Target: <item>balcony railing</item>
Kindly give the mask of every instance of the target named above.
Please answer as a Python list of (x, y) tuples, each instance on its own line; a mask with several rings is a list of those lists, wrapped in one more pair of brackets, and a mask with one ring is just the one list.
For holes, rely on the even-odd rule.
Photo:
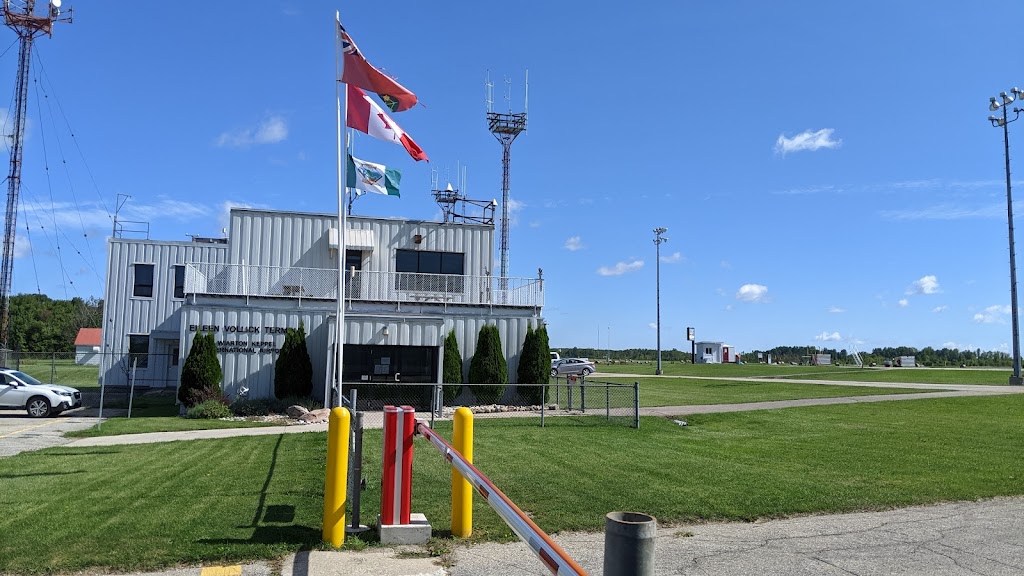
[[(491, 276), (476, 276), (367, 271), (345, 271), (345, 301), (433, 303), (533, 307), (542, 307), (544, 300), (541, 280), (528, 278), (498, 278)], [(191, 263), (186, 266), (185, 289), (186, 294), (263, 297), (281, 297), (318, 300), (336, 300), (338, 296), (337, 269), (291, 268), (231, 264)]]

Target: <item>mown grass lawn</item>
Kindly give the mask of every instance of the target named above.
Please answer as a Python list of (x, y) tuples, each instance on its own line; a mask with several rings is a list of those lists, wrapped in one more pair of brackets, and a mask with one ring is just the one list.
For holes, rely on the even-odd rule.
[[(608, 510), (635, 510), (654, 514), (663, 524), (700, 519), (744, 520), (821, 512), (839, 512), (1024, 494), (1024, 395), (935, 399), (686, 416), (690, 426), (679, 427), (666, 418), (643, 418), (640, 430), (599, 424), (598, 420), (549, 418), (544, 429), (531, 419), (476, 420), (475, 464), (546, 531), (601, 530)], [(291, 551), (320, 547), (326, 437), (322, 432), (83, 449), (55, 448), (1, 459), (0, 574), (90, 569), (141, 570), (183, 563), (240, 561), (276, 557)], [(444, 459), (423, 439), (416, 441), (412, 510), (425, 513), (441, 537), (450, 523), (450, 471)], [(363, 522), (372, 521), (379, 507), (381, 432), (366, 431), (364, 453), (368, 488), (363, 494)], [(507, 540), (512, 533), (478, 496), (474, 503), (474, 539)], [(438, 431), (450, 438), (450, 424), (441, 423)]]
[[(280, 422), (259, 422), (210, 419), (189, 419), (179, 416), (179, 408), (175, 403), (175, 398), (173, 393), (145, 394), (139, 395), (132, 400), (131, 418), (124, 416), (111, 417), (100, 424), (86, 429), (64, 433), (68, 437), (88, 437), (157, 432), (161, 432), (282, 425)], [(128, 403), (118, 402), (108, 409), (126, 410)]]
[[(633, 379), (612, 377), (598, 379), (602, 381), (629, 383), (636, 381), (640, 383), (640, 405), (644, 407), (714, 404), (725, 404), (810, 398), (829, 398), (833, 397), (917, 393), (923, 392), (918, 389), (906, 389), (790, 383), (769, 380), (761, 381), (741, 381), (705, 380), (686, 378), (645, 378)], [(604, 398), (587, 398), (588, 408), (593, 403), (601, 404)]]
[(32, 359), (21, 358), (18, 363), (18, 369), (44, 382), (68, 386), (81, 390), (98, 391), (99, 387), (98, 380), (98, 367), (78, 365), (71, 359), (30, 358)]
[[(669, 376), (706, 377), (779, 378), (900, 383), (1007, 385), (1011, 369), (947, 368), (858, 368), (851, 366), (803, 366), (748, 364), (701, 364), (663, 363), (663, 374)], [(610, 374), (627, 374), (654, 375), (655, 366), (646, 364), (602, 364), (597, 367), (598, 372)]]

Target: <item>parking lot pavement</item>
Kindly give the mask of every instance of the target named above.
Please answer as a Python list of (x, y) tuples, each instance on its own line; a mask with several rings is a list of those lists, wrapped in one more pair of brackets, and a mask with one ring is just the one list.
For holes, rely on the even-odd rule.
[[(1024, 524), (1024, 497), (912, 507), (885, 511), (834, 515), (821, 515), (743, 523), (711, 523), (659, 528), (655, 546), (654, 572), (657, 576), (808, 575), (842, 575), (879, 576), (897, 574), (912, 576), (988, 576), (1024, 574), (1024, 550), (1019, 543)], [(549, 574), (522, 542), (508, 544), (492, 543), (455, 547), (451, 576), (485, 576), (493, 574)], [(592, 574), (599, 574), (603, 563), (603, 533), (563, 533), (553, 537), (571, 557)]]
[[(97, 423), (97, 410), (88, 408), (82, 408), (62, 413), (56, 417), (40, 418), (31, 418), (23, 411), (0, 411), (0, 457), (11, 456), (25, 451), (29, 451), (66, 444), (74, 439), (64, 437), (63, 434), (70, 431), (85, 429)], [(116, 411), (108, 409), (104, 413), (105, 417), (114, 416)]]

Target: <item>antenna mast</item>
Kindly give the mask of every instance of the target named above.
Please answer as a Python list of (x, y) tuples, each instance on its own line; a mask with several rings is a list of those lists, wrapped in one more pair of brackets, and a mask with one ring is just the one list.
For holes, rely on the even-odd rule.
[(61, 0), (50, 0), (45, 15), (34, 15), (35, 0), (25, 0), (22, 7), (12, 6), (11, 0), (3, 0), (4, 23), (18, 35), (20, 43), (18, 71), (16, 82), (14, 132), (11, 136), (10, 167), (8, 181), (2, 267), (0, 271), (0, 358), (6, 365), (6, 356), (9, 344), (10, 299), (11, 295), (18, 199), (20, 189), (24, 133), (26, 120), (30, 60), (32, 44), (35, 37), (43, 34), (52, 35), (53, 22), (71, 22), (72, 9), (68, 9), (68, 17), (60, 17)]
[[(511, 113), (511, 81), (506, 78), (506, 99), (509, 103), (509, 110), (508, 114), (496, 113), (492, 111), (493, 99), (492, 94), (493, 86), (488, 75), (486, 82), (487, 104), (487, 119), (489, 131), (495, 136), (502, 145), (503, 150), (502, 161), (503, 168), (502, 183), (502, 205), (500, 251), (500, 287), (503, 291), (507, 289), (509, 250), (509, 211), (510, 181), (510, 155), (511, 145), (519, 134), (527, 129), (527, 113)], [(528, 93), (528, 72), (527, 74), (527, 95)]]

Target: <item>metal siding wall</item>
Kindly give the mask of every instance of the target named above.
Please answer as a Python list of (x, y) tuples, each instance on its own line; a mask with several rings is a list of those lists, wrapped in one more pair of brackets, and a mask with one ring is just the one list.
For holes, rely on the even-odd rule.
[[(328, 250), (328, 229), (337, 226), (338, 218), (334, 215), (296, 213), (247, 209), (234, 209), (231, 213), (231, 242), (230, 263), (268, 266), (337, 269), (337, 256)], [(465, 253), (465, 274), (481, 276), (492, 274), (494, 227), (485, 225), (449, 224), (423, 221), (371, 218), (354, 216), (347, 219), (349, 229), (368, 229), (373, 231), (377, 246), (364, 261), (364, 271), (394, 271), (394, 255), (396, 249), (455, 252)], [(412, 241), (415, 234), (423, 235), (423, 241), (418, 245)]]
[(230, 263), (265, 266), (337, 269), (337, 255), (328, 250), (328, 229), (337, 226), (337, 217), (327, 215), (236, 209), (231, 211), (231, 238), (238, 240), (232, 243)]
[[(212, 325), (221, 327), (222, 331), (214, 333), (215, 340), (227, 342), (236, 341), (240, 347), (252, 342), (273, 341), (278, 349), (284, 344), (284, 334), (263, 334), (263, 327), (298, 328), (300, 319), (305, 327), (307, 348), (311, 359), (313, 371), (313, 398), (322, 398), (324, 394), (329, 331), (328, 320), (330, 316), (326, 311), (275, 310), (253, 309), (236, 302), (228, 306), (203, 306), (189, 309), (186, 320), (181, 326), (182, 356), (187, 356), (195, 333), (189, 331), (189, 325)], [(218, 352), (224, 375), (223, 385), (225, 395), (232, 399), (237, 397), (240, 386), (245, 385), (249, 390), (248, 395), (252, 398), (270, 398), (274, 396), (274, 367), (278, 354), (272, 351), (251, 353), (245, 352)], [(260, 334), (243, 334), (223, 332), (224, 326), (257, 326), (261, 328)]]
[[(174, 283), (173, 266), (194, 262), (226, 262), (227, 246), (222, 244), (207, 244), (184, 242), (161, 242), (145, 240), (108, 239), (108, 260), (102, 345), (104, 353), (100, 369), (101, 379), (105, 378), (106, 385), (127, 385), (124, 374), (117, 365), (128, 346), (128, 336), (134, 334), (149, 334), (155, 331), (166, 332), (169, 337), (177, 334), (180, 321), (179, 311), (184, 301), (172, 299)], [(136, 298), (132, 296), (134, 285), (133, 267), (135, 263), (154, 264), (153, 298)], [(168, 363), (162, 359), (150, 358), (150, 367), (137, 371), (138, 380), (165, 377)], [(156, 352), (151, 339), (151, 351)]]

